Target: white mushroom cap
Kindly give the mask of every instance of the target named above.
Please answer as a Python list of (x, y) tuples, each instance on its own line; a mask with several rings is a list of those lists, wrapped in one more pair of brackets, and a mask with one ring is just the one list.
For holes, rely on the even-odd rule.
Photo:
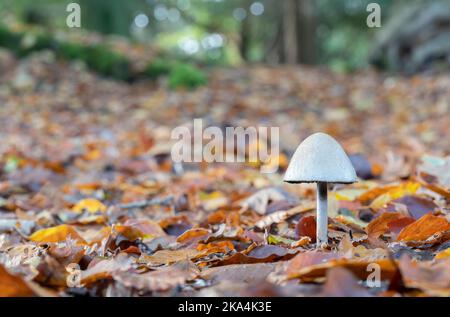
[(286, 171), (284, 178), (284, 182), (295, 183), (322, 182), (333, 183), (342, 183), (346, 184), (356, 182), (357, 178), (356, 173), (352, 164), (345, 152), (336, 140), (330, 136), (324, 133), (315, 133), (307, 138), (299, 145), (294, 154)]

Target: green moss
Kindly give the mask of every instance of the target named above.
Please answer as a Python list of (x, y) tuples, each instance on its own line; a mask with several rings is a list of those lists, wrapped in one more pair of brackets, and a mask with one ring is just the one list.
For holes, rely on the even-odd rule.
[(2, 26), (0, 26), (0, 46), (8, 49), (14, 52), (15, 53), (19, 52), (23, 35), (24, 34), (20, 33), (13, 32), (6, 28)]
[(100, 45), (88, 46), (67, 42), (58, 44), (57, 55), (60, 57), (69, 60), (77, 60), (82, 61), (86, 64), (88, 68), (102, 75), (121, 80), (128, 80), (132, 75), (130, 62), (124, 57), (110, 50), (106, 47)]
[[(19, 57), (23, 57), (35, 51), (46, 49), (50, 49), (55, 53), (57, 57), (67, 60), (78, 60), (84, 62), (89, 69), (102, 75), (121, 80), (129, 80), (136, 76), (132, 72), (131, 62), (125, 57), (102, 45), (91, 45), (89, 46), (71, 42), (62, 42), (55, 39), (51, 34), (28, 32), (16, 32), (12, 31), (6, 27), (0, 25), (0, 46), (4, 47), (12, 51)], [(157, 58), (149, 64), (143, 75), (148, 78), (152, 79), (156, 79), (162, 76), (168, 76), (169, 88), (176, 89), (181, 87), (192, 89), (207, 83), (207, 77), (204, 72), (195, 66), (186, 62), (180, 62), (173, 58)]]
[(100, 45), (86, 47), (86, 59), (85, 61), (89, 68), (103, 75), (112, 77), (118, 79), (123, 80), (128, 80), (131, 76), (131, 66), (129, 61), (124, 57), (118, 54), (111, 51), (107, 48)]
[(62, 42), (64, 43), (59, 43), (57, 50), (59, 56), (65, 59), (72, 60), (85, 60), (86, 58), (86, 50), (84, 46), (74, 43), (66, 42)]
[(145, 72), (145, 76), (152, 79), (156, 79), (162, 76), (168, 76), (168, 81), (170, 89), (176, 89), (182, 87), (192, 89), (207, 83), (207, 78), (204, 72), (199, 69), (195, 66), (186, 62), (178, 62), (173, 59), (163, 58), (157, 58), (149, 64)]
[(176, 89), (182, 87), (192, 89), (207, 84), (207, 77), (205, 73), (196, 67), (192, 65), (184, 63), (179, 63), (170, 71), (168, 81), (170, 89)]
[(163, 58), (157, 58), (149, 64), (145, 71), (145, 75), (150, 78), (152, 79), (156, 79), (161, 76), (168, 75), (173, 67), (174, 65), (173, 61)]
[(22, 36), (20, 48), (17, 54), (20, 56), (26, 56), (33, 52), (48, 49), (54, 49), (56, 42), (53, 38), (45, 34), (33, 34), (29, 33)]

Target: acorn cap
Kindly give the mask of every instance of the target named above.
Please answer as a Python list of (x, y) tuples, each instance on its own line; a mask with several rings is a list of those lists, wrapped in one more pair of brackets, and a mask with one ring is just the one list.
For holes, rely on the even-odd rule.
[(350, 184), (357, 181), (356, 173), (352, 164), (345, 152), (336, 140), (330, 136), (324, 133), (315, 133), (307, 138), (299, 145), (290, 161), (284, 177), (284, 181), (290, 183), (301, 183), (320, 182)]

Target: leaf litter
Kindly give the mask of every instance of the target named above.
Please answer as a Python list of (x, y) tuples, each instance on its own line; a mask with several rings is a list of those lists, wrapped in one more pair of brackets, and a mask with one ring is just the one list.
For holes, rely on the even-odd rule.
[[(448, 76), (401, 78), (388, 77), (369, 71), (348, 75), (337, 75), (322, 69), (251, 67), (240, 70), (212, 71), (209, 86), (193, 91), (169, 91), (163, 86), (149, 88), (148, 83), (123, 84), (100, 78), (73, 65), (56, 62), (50, 65), (45, 54), (37, 53), (5, 68), (0, 77), (0, 138), (0, 296), (69, 296), (80, 294), (95, 296), (377, 296), (450, 296), (450, 254), (449, 112), (450, 80)], [(252, 126), (267, 125), (280, 127), (280, 170), (273, 174), (260, 174), (259, 164), (174, 164), (170, 157), (170, 132), (174, 127), (192, 122), (193, 118), (203, 118), (210, 126)], [(283, 185), (282, 176), (288, 159), (300, 141), (314, 131), (325, 131), (340, 141), (350, 156), (360, 179), (355, 185), (336, 185), (329, 194), (329, 246), (323, 250), (315, 249), (315, 190), (313, 184)], [(28, 88), (14, 87), (9, 80), (20, 69), (31, 79)], [(379, 268), (380, 285), (372, 289), (367, 282), (373, 267)]]

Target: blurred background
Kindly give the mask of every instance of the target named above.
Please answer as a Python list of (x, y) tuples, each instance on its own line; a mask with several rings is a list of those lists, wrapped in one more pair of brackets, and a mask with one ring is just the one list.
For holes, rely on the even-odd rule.
[[(337, 72), (349, 72), (366, 68), (371, 65), (392, 72), (413, 73), (432, 70), (447, 70), (450, 62), (450, 0), (421, 1), (403, 0), (382, 0), (376, 1), (382, 8), (381, 16), (382, 28), (370, 28), (366, 26), (367, 5), (374, 1), (366, 0), (171, 0), (79, 0), (82, 10), (82, 29), (108, 35), (125, 37), (137, 43), (147, 44), (173, 58), (191, 60), (204, 65), (234, 66), (245, 63), (293, 64), (324, 65)], [(69, 31), (66, 25), (66, 5), (72, 2), (63, 0), (2, 0), (0, 4), (1, 19), (3, 25), (10, 26), (16, 21), (38, 26), (47, 31)], [(2, 38), (3, 46), (8, 45)]]
[[(192, 118), (203, 118), (207, 126), (280, 126), (281, 149), (285, 163), (302, 138), (319, 131), (329, 133), (338, 139), (349, 153), (362, 153), (385, 168), (386, 175), (408, 175), (403, 169), (423, 154), (448, 155), (450, 147), (449, 129), (450, 95), (450, 0), (377, 0), (381, 9), (381, 28), (367, 26), (369, 0), (75, 0), (81, 7), (81, 28), (67, 27), (67, 7), (72, 1), (42, 0), (1, 0), (0, 7), (0, 138), (4, 164), (8, 164), (10, 158), (33, 156), (35, 160), (51, 159), (70, 166), (74, 156), (94, 151), (92, 162), (111, 161), (111, 165), (127, 158), (139, 167), (150, 159), (160, 164), (170, 151), (170, 131), (178, 125), (192, 126)], [(71, 149), (61, 154), (61, 142)]]

